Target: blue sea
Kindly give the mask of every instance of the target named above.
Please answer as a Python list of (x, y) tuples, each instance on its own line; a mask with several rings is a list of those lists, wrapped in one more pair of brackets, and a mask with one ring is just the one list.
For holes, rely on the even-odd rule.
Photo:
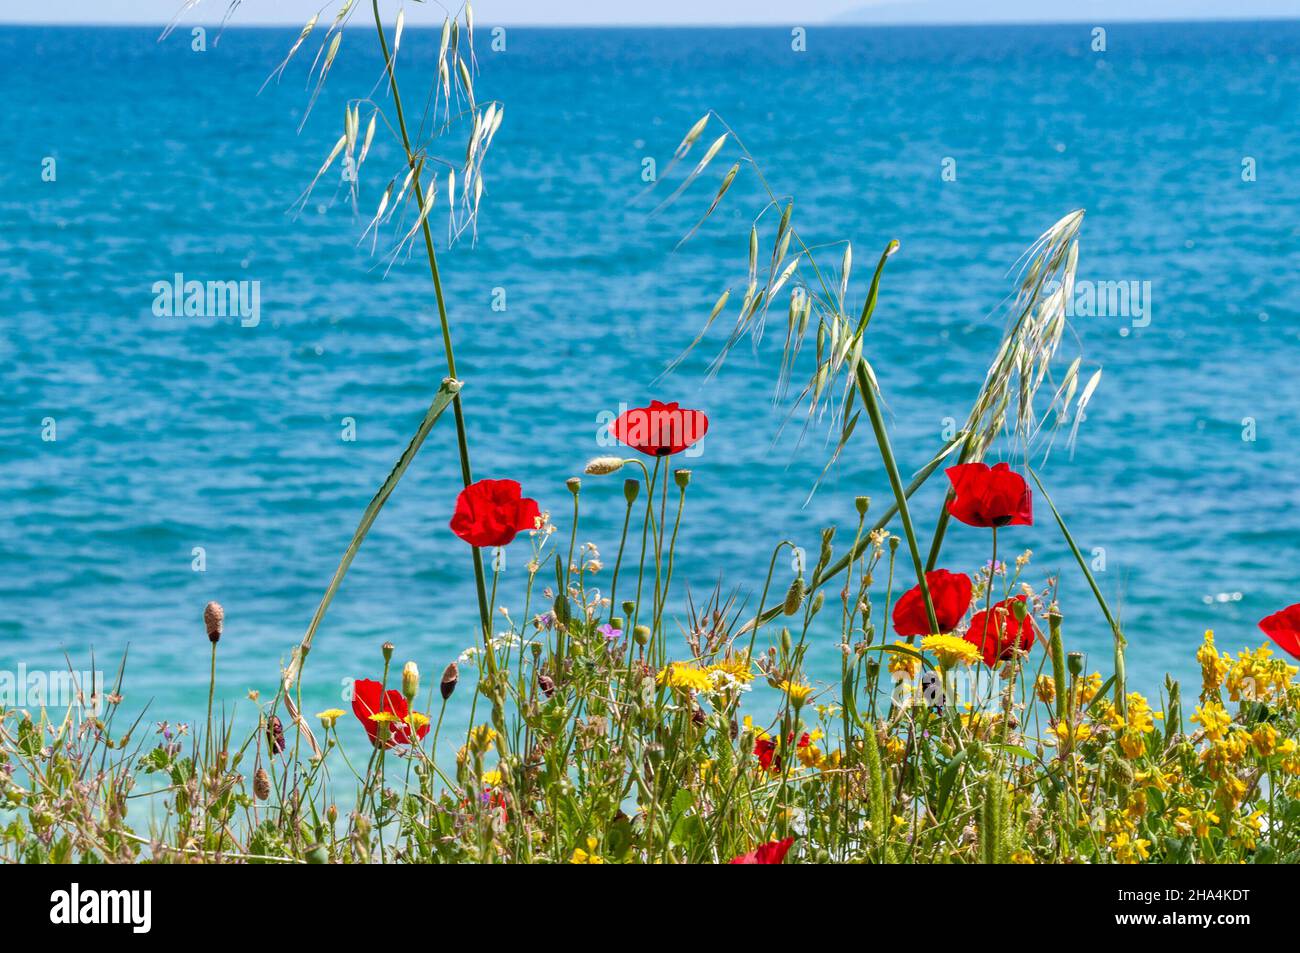
[[(753, 607), (774, 544), (788, 538), (815, 555), (823, 525), (851, 535), (858, 493), (884, 507), (889, 488), (865, 425), (810, 501), (805, 502), (830, 450), (824, 425), (805, 434), (773, 394), (785, 314), (755, 348), (743, 342), (715, 377), (707, 372), (722, 338), (713, 334), (669, 377), (659, 374), (693, 339), (722, 289), (743, 295), (748, 227), (759, 199), (748, 169), (704, 228), (678, 250), (735, 154), (726, 151), (683, 198), (656, 217), (639, 197), (647, 157), (661, 170), (687, 128), (712, 108), (741, 136), (810, 243), (852, 239), (857, 264), (849, 297), (860, 304), (871, 264), (890, 238), (902, 243), (887, 270), (868, 341), (905, 477), (934, 455), (949, 419), (963, 420), (1000, 338), (1013, 265), (1036, 236), (1071, 209), (1085, 208), (1078, 278), (1147, 286), (1142, 317), (1076, 317), (1061, 354), (1105, 370), (1072, 453), (1059, 441), (1043, 475), (1128, 633), (1130, 680), (1153, 693), (1167, 672), (1195, 679), (1192, 654), (1208, 627), (1227, 651), (1261, 642), (1255, 620), (1300, 598), (1300, 374), (1300, 23), (1115, 25), (1095, 52), (1091, 27), (810, 28), (801, 53), (786, 29), (507, 30), (505, 51), (492, 52), (479, 25), (477, 95), (505, 103), (505, 119), (489, 154), (478, 231), (449, 248), (434, 215), (477, 476), (515, 477), (568, 530), (566, 479), (599, 453), (606, 414), (656, 398), (705, 409), (712, 424), (693, 469), (676, 570), (678, 622), (718, 584)], [(386, 182), (403, 171), (400, 149), (381, 126), (361, 173), (359, 210), (331, 168), (298, 216), (290, 211), (342, 131), (345, 100), (369, 96), (388, 109), (372, 30), (356, 22), (310, 115), (307, 73), (316, 42), (258, 94), (298, 31), (232, 29), (197, 53), (188, 30), (0, 28), (0, 83), (7, 109), (0, 211), (0, 669), (114, 668), (129, 646), (126, 709), (181, 722), (201, 717), (208, 684), (203, 604), (225, 604), (219, 696), (251, 715), (245, 692), (273, 693), (279, 667), (302, 634), (365, 506), (415, 429), (446, 370), (426, 263), (418, 253), (393, 264), (358, 240)], [(447, 528), (460, 479), (450, 418), (439, 424), (371, 532), (318, 635), (304, 686), (308, 712), (337, 703), (347, 679), (377, 675), (384, 640), (432, 678), (474, 640), (475, 604), (466, 548)], [(1002, 555), (1031, 550), (1034, 582), (1059, 574), (1067, 644), (1108, 670), (1111, 635), (1041, 501), (1036, 525), (1002, 532)], [(258, 282), (260, 321), (156, 316), (153, 285), (185, 279)], [(623, 511), (622, 476), (583, 478), (581, 530), (612, 565)], [(408, 30), (399, 59), (408, 110), (423, 113), (438, 34)], [(987, 533), (953, 525), (941, 565), (972, 572), (989, 557)], [(526, 543), (511, 550), (498, 601), (520, 617)], [(839, 673), (833, 630), (815, 631), (810, 665), (816, 679)], [(939, 476), (914, 501), (926, 547), (945, 485)]]

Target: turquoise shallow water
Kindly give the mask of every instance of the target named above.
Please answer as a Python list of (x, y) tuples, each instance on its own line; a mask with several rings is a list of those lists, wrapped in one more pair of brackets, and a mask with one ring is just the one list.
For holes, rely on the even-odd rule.
[[(1083, 547), (1107, 551), (1099, 581), (1129, 628), (1131, 678), (1151, 690), (1166, 669), (1186, 677), (1202, 630), (1213, 627), (1227, 650), (1259, 641), (1255, 620), (1300, 598), (1298, 307), (1294, 280), (1300, 265), (1300, 24), (1114, 26), (1100, 55), (1085, 27), (811, 30), (807, 53), (792, 54), (786, 30), (509, 30), (506, 53), (480, 52), (479, 93), (506, 102), (506, 119), (492, 151), (478, 239), (443, 254), (478, 474), (515, 477), (557, 514), (569, 502), (562, 482), (597, 452), (600, 414), (656, 397), (705, 408), (713, 423), (695, 470), (676, 578), (703, 594), (719, 579), (752, 593), (776, 540), (788, 536), (814, 551), (821, 525), (851, 526), (854, 494), (887, 495), (884, 477), (864, 431), (808, 506), (803, 501), (824, 460), (821, 441), (774, 440), (784, 412), (769, 400), (779, 341), (740, 347), (718, 377), (706, 379), (707, 349), (658, 385), (654, 377), (692, 338), (721, 288), (743, 284), (746, 186), (688, 246), (671, 251), (709, 197), (704, 187), (657, 219), (635, 204), (644, 156), (665, 158), (698, 114), (715, 107), (745, 139), (778, 190), (793, 192), (810, 239), (853, 238), (860, 272), (889, 238), (899, 238), (869, 342), (905, 470), (932, 455), (947, 417), (963, 418), (998, 340), (1007, 269), (1035, 236), (1068, 209), (1085, 206), (1080, 278), (1151, 282), (1150, 325), (1080, 316), (1073, 327), (1087, 363), (1106, 367), (1074, 456), (1055, 453), (1045, 474)], [(33, 669), (116, 659), (130, 645), (129, 698), (177, 721), (200, 714), (208, 672), (200, 609), (209, 598), (224, 602), (223, 695), (272, 690), (278, 662), (302, 633), (362, 509), (407, 440), (444, 373), (428, 276), (417, 259), (385, 269), (354, 244), (363, 224), (329, 182), (297, 221), (285, 214), (339, 134), (343, 95), (366, 93), (380, 76), (370, 33), (351, 28), (325, 94), (299, 136), (305, 63), (257, 95), (294, 33), (233, 29), (204, 54), (190, 51), (188, 35), (129, 29), (0, 29), (0, 83), (9, 111), (0, 232), (0, 664)], [(450, 427), (439, 427), (374, 529), (322, 630), (308, 670), (308, 710), (334, 702), (345, 679), (373, 673), (384, 639), (432, 675), (472, 639), (473, 600), (464, 548), (446, 529), (459, 480)], [(198, 279), (259, 281), (261, 324), (155, 317), (151, 285), (178, 272)], [(1051, 524), (1005, 532), (1003, 552), (1031, 548), (1039, 575), (1062, 569), (1068, 640), (1108, 666), (1109, 636)], [(612, 557), (621, 510), (621, 479), (586, 479), (583, 533)], [(985, 534), (954, 528), (943, 564), (969, 570), (987, 558)], [(401, 158), (381, 134), (363, 175), (367, 209)], [(403, 43), (408, 72), (431, 60), (437, 35), (412, 31)], [(817, 675), (838, 670), (827, 633), (813, 654)], [(523, 560), (512, 561), (503, 585), (517, 614)], [(941, 491), (938, 481), (917, 506), (927, 536)], [(941, 180), (943, 158), (957, 160), (957, 181)], [(45, 156), (57, 159), (57, 180), (41, 180)], [(356, 442), (340, 439), (344, 417), (356, 420)], [(1257, 181), (1242, 181), (1242, 158), (1254, 158)], [(193, 547), (205, 549), (206, 572), (192, 571)], [(41, 440), (45, 418), (56, 420), (58, 441)], [(495, 288), (506, 288), (506, 311), (492, 310)]]

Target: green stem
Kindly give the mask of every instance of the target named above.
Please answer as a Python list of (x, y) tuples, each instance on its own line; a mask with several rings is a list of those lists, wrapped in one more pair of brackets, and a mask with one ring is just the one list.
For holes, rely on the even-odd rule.
[[(412, 182), (417, 208), (424, 209), (424, 196), (419, 163), (412, 148), (391, 56), (381, 18), (378, 0), (371, 0), (377, 32), (394, 102), (396, 117), (408, 163), (412, 171)], [(457, 377), (453, 344), (430, 225), (426, 215), (422, 220), (422, 231), (438, 309), (448, 374), (452, 379)], [(463, 409), (458, 391), (453, 399), (453, 408), (463, 486), (468, 487), (473, 481)], [(485, 575), (478, 547), (472, 547), (472, 560), (485, 647), (489, 647), (491, 619), (487, 596)], [(488, 651), (489, 666), (495, 675), (495, 661)]]
[(932, 634), (940, 634), (939, 628), (927, 582), (907, 502), (907, 493), (904, 489), (876, 396), (874, 386), (867, 373), (865, 361), (859, 360), (855, 368), (857, 385), (867, 411), (889, 480), (918, 580)]

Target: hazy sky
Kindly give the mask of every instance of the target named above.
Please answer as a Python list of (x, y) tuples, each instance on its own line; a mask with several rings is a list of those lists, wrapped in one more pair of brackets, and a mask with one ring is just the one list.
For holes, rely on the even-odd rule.
[[(481, 0), (473, 4), (479, 24), (809, 24), (852, 20), (894, 23), (1015, 22), (1110, 22), (1123, 20), (1282, 17), (1300, 16), (1298, 0), (1022, 0), (629, 0)], [(165, 23), (184, 5), (184, 0), (0, 0), (0, 22), (83, 23)], [(232, 22), (247, 25), (275, 23), (300, 25), (321, 8), (335, 9), (342, 0), (242, 0)], [(208, 23), (219, 21), (231, 0), (202, 0), (181, 22)], [(441, 10), (432, 2), (406, 4), (408, 23), (441, 22)], [(397, 0), (383, 0), (385, 8), (396, 9)]]

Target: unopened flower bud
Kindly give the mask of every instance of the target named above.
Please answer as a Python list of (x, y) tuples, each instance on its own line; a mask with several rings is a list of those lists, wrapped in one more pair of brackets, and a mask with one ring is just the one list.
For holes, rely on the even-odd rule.
[(1022, 600), (1018, 599), (1011, 602), (1011, 609), (1012, 613), (1015, 617), (1017, 622), (1023, 622), (1029, 612), (1029, 606), (1027, 600)]
[(445, 668), (440, 681), (440, 690), (441, 696), (444, 701), (448, 700), (452, 695), (457, 685), (459, 677), (458, 668), (454, 660)]
[(590, 475), (606, 475), (616, 472), (624, 466), (624, 458), (612, 457), (597, 457), (587, 463), (584, 472)]
[(404, 666), (402, 672), (402, 694), (410, 704), (419, 692), (419, 682), (420, 678), (418, 668), (414, 661), (408, 661)]
[(224, 622), (224, 609), (217, 601), (210, 601), (204, 608), (204, 620), (209, 641), (214, 644), (218, 642), (222, 634)]
[(638, 625), (634, 627), (633, 634), (634, 639), (637, 645), (644, 647), (650, 641), (651, 635), (651, 630), (648, 626), (642, 625)]
[(683, 490), (686, 488), (690, 481), (692, 471), (689, 469), (679, 469), (674, 471), (674, 480), (677, 487)]
[(635, 479), (630, 478), (625, 480), (624, 485), (624, 496), (629, 506), (636, 500), (639, 494), (640, 482)]

